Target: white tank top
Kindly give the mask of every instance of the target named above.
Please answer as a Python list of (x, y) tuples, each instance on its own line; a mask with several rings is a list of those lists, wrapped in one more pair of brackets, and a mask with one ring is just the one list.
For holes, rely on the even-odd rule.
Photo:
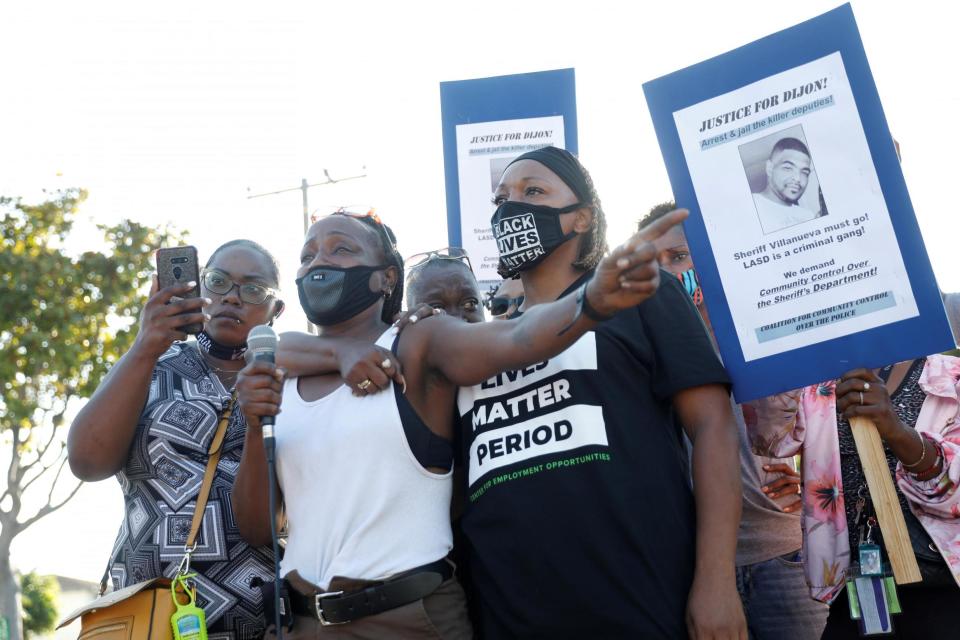
[[(354, 397), (346, 384), (315, 402), (304, 401), (298, 393), (296, 377), (285, 381), (280, 414), (276, 417), (277, 473), (284, 500), (289, 536), (281, 568), (281, 576), (296, 570), (300, 576), (325, 589), (334, 576), (372, 580), (379, 579), (444, 558), (453, 546), (450, 519), (452, 473), (435, 474), (422, 467), (409, 447), (392, 388), (362, 398)], [(391, 328), (376, 343), (389, 350), (397, 333)]]

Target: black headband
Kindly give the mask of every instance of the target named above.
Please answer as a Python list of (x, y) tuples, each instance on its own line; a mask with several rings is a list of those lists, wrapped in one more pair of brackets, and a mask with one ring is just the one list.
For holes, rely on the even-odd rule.
[(513, 160), (508, 166), (521, 160), (533, 160), (545, 166), (558, 176), (573, 192), (579, 202), (587, 204), (592, 203), (591, 191), (588, 185), (582, 168), (575, 156), (568, 151), (553, 146), (549, 146), (524, 153)]

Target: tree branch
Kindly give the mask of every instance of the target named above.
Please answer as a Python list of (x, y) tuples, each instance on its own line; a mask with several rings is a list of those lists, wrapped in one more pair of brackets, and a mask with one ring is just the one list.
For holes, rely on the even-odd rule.
[(53, 494), (62, 472), (67, 462), (68, 458), (64, 455), (62, 459), (61, 463), (51, 484), (51, 486), (47, 499), (47, 504), (51, 504)]
[(56, 511), (62, 507), (74, 497), (85, 482), (79, 481), (78, 483), (66, 498), (57, 504), (53, 505), (49, 503), (40, 509), (36, 514), (25, 521), (17, 524), (18, 534), (42, 518)]
[[(48, 465), (42, 464), (43, 457), (49, 449), (57, 435), (57, 428), (51, 425), (50, 430), (50, 436), (40, 449), (37, 450), (37, 458), (28, 464), (21, 466), (17, 481), (22, 483), (31, 469), (40, 464), (43, 468), (31, 481), (24, 485), (23, 490), (26, 490), (27, 486), (42, 475), (48, 469), (54, 465), (56, 461)], [(44, 411), (44, 417), (48, 413)]]
[[(31, 485), (48, 471), (55, 466), (60, 459), (59, 457), (49, 464), (44, 464), (38, 473), (22, 485), (20, 490), (21, 494), (25, 493), (26, 491)], [(30, 467), (33, 467), (35, 463), (31, 463)], [(62, 461), (66, 461), (65, 457)], [(55, 478), (54, 483), (57, 482)], [(57, 475), (59, 476), (59, 470)], [(62, 469), (62, 462), (61, 467)]]
[(14, 422), (11, 429), (12, 433), (12, 438), (11, 457), (7, 473), (7, 487), (2, 496), (0, 496), (0, 503), (8, 495), (15, 499), (16, 497), (13, 492), (13, 488), (18, 486), (17, 480), (19, 457), (19, 447), (20, 441), (19, 434), (20, 428), (18, 424)]
[[(54, 441), (57, 435), (59, 430), (57, 426), (57, 422), (58, 418), (62, 418), (66, 411), (66, 404), (64, 408), (56, 414), (50, 424), (51, 429), (51, 433), (50, 437), (43, 447), (39, 450), (38, 459), (42, 459)], [(46, 417), (47, 413), (45, 410), (44, 422), (46, 422)]]

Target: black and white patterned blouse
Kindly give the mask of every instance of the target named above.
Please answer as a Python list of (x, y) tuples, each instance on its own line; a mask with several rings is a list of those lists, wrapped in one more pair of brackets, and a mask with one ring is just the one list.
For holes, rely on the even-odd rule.
[[(207, 453), (222, 411), (230, 396), (192, 343), (175, 343), (159, 360), (153, 372), (148, 399), (140, 417), (126, 463), (117, 476), (124, 494), (125, 514), (112, 554), (109, 569), (115, 590), (152, 578), (174, 575), (182, 557), (208, 458)], [(241, 539), (233, 514), (230, 497), (241, 454), (246, 426), (241, 410), (232, 412), (190, 568), (198, 574), (196, 580), (199, 604), (205, 609), (210, 640), (245, 640), (263, 637), (264, 627), (260, 590), (249, 585), (254, 577), (269, 581), (273, 574), (273, 555), (268, 547), (251, 547)]]

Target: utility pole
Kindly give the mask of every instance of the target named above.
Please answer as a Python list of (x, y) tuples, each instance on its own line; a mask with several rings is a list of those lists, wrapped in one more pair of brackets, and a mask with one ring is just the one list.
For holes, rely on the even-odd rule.
[[(251, 199), (275, 195), (300, 190), (302, 194), (303, 233), (305, 237), (310, 225), (310, 220), (308, 200), (308, 190), (312, 187), (324, 186), (340, 182), (362, 178), (366, 177), (366, 173), (358, 175), (337, 179), (332, 178), (326, 168), (323, 171), (325, 177), (325, 181), (314, 183), (308, 183), (307, 178), (302, 178), (300, 186), (278, 190), (270, 192), (248, 195), (247, 200)], [(308, 320), (307, 325), (307, 333), (316, 333), (313, 326)]]
[(303, 231), (305, 236), (310, 224), (309, 217), (308, 190), (313, 187), (324, 186), (337, 183), (366, 177), (366, 173), (358, 175), (337, 179), (332, 178), (327, 169), (323, 169), (325, 180), (321, 182), (313, 183), (308, 183), (307, 179), (303, 178), (299, 187), (293, 187), (270, 192), (248, 195), (246, 199), (251, 199), (280, 194), (300, 190), (302, 194)]

